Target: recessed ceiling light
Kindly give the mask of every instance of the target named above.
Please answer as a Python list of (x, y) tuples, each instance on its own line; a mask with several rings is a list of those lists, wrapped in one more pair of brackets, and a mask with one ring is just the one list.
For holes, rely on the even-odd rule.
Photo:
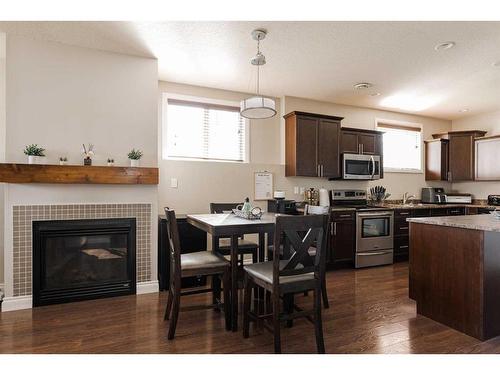
[(380, 96), (382, 94), (378, 92), (375, 93), (368, 94), (371, 96), (374, 97)]
[(464, 113), (469, 112), (469, 109), (467, 108), (463, 108), (465, 109), (460, 109), (459, 112)]
[(434, 48), (436, 51), (445, 50), (453, 48), (456, 44), (456, 43), (452, 41), (447, 41), (449, 42), (444, 42), (436, 45)]
[(373, 84), (365, 82), (360, 82), (362, 83), (358, 83), (354, 85), (354, 88), (357, 89), (367, 89), (372, 87), (373, 85)]

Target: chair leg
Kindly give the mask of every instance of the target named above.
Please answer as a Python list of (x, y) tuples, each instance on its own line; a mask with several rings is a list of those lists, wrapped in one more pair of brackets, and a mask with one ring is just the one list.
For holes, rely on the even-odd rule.
[(223, 289), (224, 299), (223, 303), (224, 303), (225, 326), (226, 330), (231, 330), (231, 315), (230, 288), (230, 272), (228, 267), (223, 274)]
[[(215, 275), (213, 276), (212, 277), (212, 304), (217, 305), (215, 304), (220, 303), (221, 297), (221, 287), (220, 280), (218, 276), (219, 275)], [(219, 307), (216, 306), (214, 309), (217, 311), (220, 311)]]
[(325, 348), (324, 343), (322, 326), (321, 309), (321, 287), (314, 288), (314, 322), (316, 342), (317, 350), (319, 354), (325, 354)]
[(321, 284), (321, 291), (323, 302), (323, 306), (326, 310), (327, 309), (329, 308), (329, 304), (327, 292), (326, 285), (326, 277), (324, 277)]
[(272, 293), (272, 296), (271, 296), (273, 304), (273, 325), (274, 341), (274, 345), (275, 353), (279, 354), (281, 351), (280, 325), (279, 313), (280, 311), (280, 301), (279, 294), (277, 293)]
[(168, 294), (168, 297), (167, 304), (164, 316), (164, 320), (168, 320), (170, 317), (171, 310), (172, 306), (173, 295), (172, 286), (170, 286)]
[(252, 284), (247, 274), (245, 274), (244, 287), (244, 295), (243, 318), (243, 335), (244, 339), (249, 337), (249, 332), (250, 320), (249, 316), (251, 301)]
[(177, 324), (180, 306), (180, 286), (174, 286), (173, 304), (172, 309), (173, 307), (172, 315), (170, 321), (169, 329), (168, 334), (168, 340), (172, 340), (174, 338)]
[[(283, 298), (283, 305), (284, 311), (288, 314), (294, 313), (293, 312), (294, 298), (294, 294), (285, 294)], [(293, 326), (293, 320), (287, 320), (286, 325), (287, 329)]]

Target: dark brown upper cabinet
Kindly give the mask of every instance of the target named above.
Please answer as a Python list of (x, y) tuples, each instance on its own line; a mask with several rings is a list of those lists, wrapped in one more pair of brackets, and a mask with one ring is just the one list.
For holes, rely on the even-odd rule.
[(468, 181), (475, 181), (476, 157), (475, 144), (476, 138), (483, 137), (487, 132), (474, 129), (469, 131), (453, 131), (446, 134), (440, 139), (426, 141), (426, 156), (425, 160), (426, 164), (426, 180)]
[(475, 138), (482, 137), (487, 133), (484, 131), (472, 130), (474, 131), (459, 131), (449, 132), (449, 181), (471, 181), (475, 179)]
[(449, 139), (434, 139), (432, 140), (425, 141), (425, 179), (428, 181), (447, 181), (449, 177), (448, 173), (449, 171)]
[(382, 132), (371, 130), (348, 128), (341, 128), (341, 141), (340, 152), (343, 153), (359, 154), (378, 155), (382, 156)]
[(339, 152), (340, 130), (340, 121), (344, 118), (333, 116), (329, 116), (295, 111), (284, 116), (285, 120), (285, 155), (286, 159), (285, 172), (285, 176), (296, 176), (315, 177), (336, 178), (340, 178), (340, 159)]

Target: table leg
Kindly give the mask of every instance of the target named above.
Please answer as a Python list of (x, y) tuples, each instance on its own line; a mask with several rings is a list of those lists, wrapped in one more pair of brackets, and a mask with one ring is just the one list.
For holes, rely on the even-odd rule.
[(232, 331), (237, 331), (238, 321), (238, 235), (231, 235), (231, 250), (230, 254), (231, 270), (231, 320)]
[[(261, 287), (256, 287), (255, 289), (256, 295), (255, 297), (257, 301), (255, 310), (260, 314), (264, 311), (264, 298), (265, 292), (263, 288)], [(266, 233), (261, 231), (258, 235), (259, 241), (258, 262), (264, 262), (265, 260), (265, 243)]]

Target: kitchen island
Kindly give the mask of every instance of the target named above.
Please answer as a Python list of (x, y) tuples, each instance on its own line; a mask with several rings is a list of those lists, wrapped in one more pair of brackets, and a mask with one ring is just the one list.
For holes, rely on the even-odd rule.
[(500, 220), (495, 219), (490, 215), (410, 218), (410, 237), (411, 249), (409, 261), (409, 279), (410, 297), (416, 301), (418, 313), (481, 340), (485, 340), (500, 335)]

